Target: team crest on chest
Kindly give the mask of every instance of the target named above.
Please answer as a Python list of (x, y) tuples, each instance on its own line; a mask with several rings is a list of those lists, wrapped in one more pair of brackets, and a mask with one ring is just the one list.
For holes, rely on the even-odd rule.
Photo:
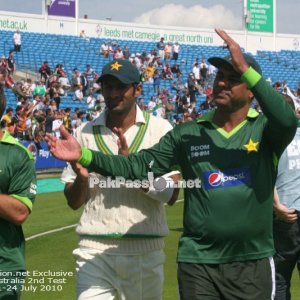
[(247, 143), (249, 144), (245, 144), (244, 147), (247, 149), (248, 153), (253, 152), (258, 152), (258, 148), (259, 142), (255, 142), (250, 138), (249, 142)]

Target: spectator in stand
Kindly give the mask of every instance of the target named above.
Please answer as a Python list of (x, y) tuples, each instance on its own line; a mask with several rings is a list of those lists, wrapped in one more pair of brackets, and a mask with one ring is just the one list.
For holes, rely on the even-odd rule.
[(282, 90), (282, 85), (281, 81), (276, 81), (273, 85), (273, 87), (276, 91), (281, 92)]
[(192, 68), (193, 75), (194, 73), (194, 79), (198, 82), (196, 83), (200, 84), (201, 77), (200, 72), (200, 67), (197, 61), (194, 65), (193, 70)]
[(166, 103), (168, 98), (171, 97), (170, 93), (168, 89), (169, 88), (164, 88), (160, 94), (159, 97), (162, 101), (164, 103)]
[(156, 98), (155, 96), (151, 96), (150, 100), (147, 107), (147, 110), (152, 111), (155, 107), (157, 103), (156, 102)]
[(95, 81), (93, 85), (93, 89), (94, 93), (99, 94), (101, 93), (101, 85), (99, 79), (101, 77), (97, 74), (95, 77)]
[(141, 79), (141, 83), (143, 83), (147, 80), (146, 79), (147, 76), (145, 67), (142, 65), (139, 71), (140, 73)]
[(16, 118), (13, 117), (10, 122), (5, 121), (7, 120), (2, 119), (1, 121), (1, 125), (0, 127), (5, 130), (8, 131), (11, 136), (15, 137), (16, 133), (16, 128), (17, 122)]
[[(142, 64), (144, 64), (147, 58), (147, 53), (145, 49), (143, 52), (142, 50), (141, 57)], [(148, 64), (147, 62), (146, 66)]]
[(70, 112), (71, 114), (71, 110), (69, 107), (65, 109), (63, 113), (63, 117), (62, 121), (64, 126), (68, 131), (70, 133), (72, 133), (71, 119)]
[(113, 58), (116, 59), (123, 59), (124, 57), (122, 49), (120, 48), (121, 47), (117, 48), (114, 52)]
[(145, 70), (146, 74), (146, 76), (145, 80), (148, 82), (153, 82), (153, 77), (156, 69), (153, 65), (152, 62), (149, 62), (149, 63)]
[(99, 106), (101, 110), (104, 110), (106, 107), (105, 99), (104, 98), (102, 94), (103, 93), (101, 93), (97, 95), (97, 100), (95, 104), (96, 104), (96, 108), (97, 110)]
[(156, 69), (153, 76), (153, 83), (154, 93), (156, 93), (156, 95), (159, 95), (160, 91), (161, 75), (159, 70), (157, 69)]
[(15, 83), (12, 77), (6, 77), (5, 80), (6, 87), (7, 87), (11, 88), (13, 92), (16, 96), (18, 99), (22, 97), (25, 99), (27, 99), (27, 93), (26, 95), (24, 85), (22, 80)]
[(181, 50), (181, 48), (178, 42), (175, 42), (175, 43), (172, 48), (173, 55), (172, 58), (175, 62), (177, 62), (180, 50)]
[(172, 73), (175, 75), (181, 74), (180, 66), (178, 64), (174, 64), (171, 68)]
[(56, 100), (50, 100), (50, 102), (48, 106), (48, 108), (52, 110), (54, 113), (57, 109), (57, 105), (55, 101)]
[(55, 119), (52, 124), (52, 131), (57, 138), (60, 138), (60, 133), (59, 129), (62, 124), (63, 126), (63, 116), (64, 116), (63, 112), (59, 111), (56, 111), (54, 114)]
[(16, 128), (16, 138), (19, 140), (30, 140), (31, 137), (30, 137), (27, 125), (27, 118), (32, 116), (29, 113), (29, 116), (24, 106), (17, 106), (16, 109), (16, 118), (18, 122)]
[(14, 113), (14, 111), (12, 107), (8, 107), (6, 110), (6, 114), (2, 116), (1, 120), (5, 120), (7, 123), (8, 124), (10, 123), (13, 117)]
[(96, 101), (96, 96), (95, 98), (93, 90), (90, 90), (89, 93), (88, 98), (87, 96), (86, 102), (88, 106), (89, 111), (90, 110), (94, 109)]
[(182, 78), (182, 74), (180, 73), (178, 73), (176, 78), (173, 80), (172, 84), (172, 88), (178, 92), (179, 92), (183, 91), (185, 86), (184, 83), (183, 79)]
[(87, 41), (89, 41), (90, 40), (87, 35), (86, 36), (85, 30), (81, 30), (80, 34), (80, 38), (85, 39)]
[(19, 29), (17, 29), (14, 34), (13, 36), (13, 40), (14, 50), (16, 52), (20, 52), (21, 50), (21, 35)]
[(44, 61), (44, 62), (41, 66), (39, 70), (39, 72), (41, 75), (41, 79), (43, 78), (45, 81), (46, 83), (49, 77), (52, 73), (52, 72), (48, 64), (48, 61)]
[(34, 89), (36, 85), (32, 80), (31, 78), (27, 78), (23, 85), (25, 95), (30, 98), (32, 95)]
[(207, 74), (208, 80), (211, 80), (215, 77), (217, 69), (216, 68), (216, 67), (211, 64), (208, 64), (208, 69)]
[(134, 63), (135, 59), (135, 55), (133, 52), (130, 56), (129, 61), (132, 63)]
[(7, 59), (7, 64), (8, 76), (13, 76), (16, 69), (16, 65), (14, 56), (14, 52), (12, 51), (11, 50)]
[(163, 69), (162, 74), (163, 79), (168, 80), (173, 80), (173, 73), (172, 73), (170, 65), (167, 63)]
[(158, 55), (161, 59), (162, 62), (165, 58), (165, 46), (164, 39), (162, 36), (159, 42), (157, 42), (156, 47), (158, 51)]
[(73, 101), (84, 101), (83, 87), (82, 85), (78, 85), (76, 89), (73, 96)]
[(195, 78), (194, 73), (190, 73), (187, 84), (188, 86), (188, 93), (190, 97), (190, 104), (194, 105), (196, 101), (196, 94), (198, 86), (197, 80)]
[(46, 92), (46, 88), (44, 84), (40, 81), (36, 81), (36, 85), (35, 90), (34, 88), (32, 95), (33, 93), (33, 96), (37, 95), (41, 96), (45, 96)]
[(88, 91), (93, 88), (93, 84), (95, 83), (96, 77), (100, 77), (99, 76), (94, 70), (89, 63), (88, 65), (87, 63), (86, 68), (86, 72), (85, 70), (84, 75), (85, 77), (87, 82), (87, 86), (86, 91)]
[(173, 96), (172, 102), (174, 103), (175, 107), (175, 111), (177, 114), (177, 109), (179, 101), (181, 98), (182, 93), (181, 91), (177, 91), (176, 95)]
[(39, 115), (37, 116), (36, 117), (36, 121), (33, 125), (31, 129), (31, 132), (32, 138), (38, 150), (42, 149), (42, 147), (40, 143), (44, 140), (45, 134), (45, 124), (46, 120), (44, 116), (43, 115)]
[(135, 65), (140, 72), (141, 72), (141, 69), (143, 65), (142, 62), (141, 55), (140, 53), (136, 53), (134, 61), (135, 61)]
[(147, 56), (149, 59), (149, 64), (151, 62), (152, 64), (154, 59), (156, 56), (156, 54), (155, 50), (151, 50), (149, 54)]
[(22, 97), (20, 97), (19, 99), (18, 97), (17, 108), (19, 106), (26, 107), (28, 104), (28, 100), (26, 98)]
[(172, 57), (172, 45), (169, 41), (165, 46), (164, 50), (165, 52), (165, 60), (170, 60)]
[(126, 44), (125, 47), (123, 49), (123, 58), (125, 59), (129, 59), (129, 58), (131, 54), (128, 46)]
[(56, 105), (56, 109), (59, 110), (60, 106), (61, 99), (59, 94), (56, 92), (55, 92), (53, 97), (53, 101), (54, 100)]
[(77, 114), (77, 120), (76, 127), (73, 127), (73, 131), (75, 134), (75, 129), (79, 127), (84, 123), (85, 123), (86, 115), (84, 111), (79, 111)]
[(105, 42), (101, 45), (100, 49), (99, 54), (105, 56), (103, 57), (108, 58), (111, 51), (110, 47), (107, 42)]
[(53, 82), (49, 85), (51, 86), (46, 90), (48, 95), (50, 96), (48, 97), (52, 100), (54, 98), (54, 94), (57, 93), (59, 94), (59, 90), (60, 86), (58, 82)]
[(34, 97), (33, 101), (34, 109), (35, 110), (41, 111), (45, 108), (44, 99), (46, 99), (42, 96), (37, 94)]
[(157, 102), (156, 106), (152, 110), (152, 114), (157, 117), (160, 118), (165, 118), (165, 110), (164, 106), (162, 102), (161, 96), (160, 94), (157, 98)]
[(60, 84), (60, 85), (64, 91), (64, 94), (65, 96), (70, 89), (71, 87), (71, 85), (67, 76), (66, 74), (65, 76), (63, 76), (59, 77), (58, 81)]
[(147, 109), (147, 104), (146, 106), (144, 98), (140, 98), (138, 101), (138, 105), (139, 107), (142, 111), (146, 111)]
[(156, 68), (162, 69), (163, 68), (163, 64), (160, 57), (156, 56), (153, 60), (153, 66)]
[(57, 64), (53, 73), (54, 75), (58, 77), (58, 79), (61, 77), (67, 77), (67, 75), (62, 64)]
[(170, 122), (172, 122), (172, 117), (175, 110), (175, 106), (173, 104), (172, 98), (168, 98), (167, 103), (165, 105), (165, 115), (166, 119)]
[(200, 64), (200, 73), (202, 81), (202, 84), (204, 84), (207, 79), (207, 76), (208, 66), (204, 58)]
[(110, 52), (111, 53), (112, 53), (119, 48), (119, 46), (117, 42), (118, 41), (111, 41), (110, 44), (110, 48), (109, 46)]
[(198, 111), (196, 107), (193, 107), (191, 113), (190, 111), (190, 116), (192, 120), (195, 120), (199, 115)]
[(199, 58), (197, 57), (194, 62), (192, 66), (193, 69), (196, 64), (200, 65), (199, 64)]
[(88, 85), (86, 77), (82, 74), (81, 73), (78, 69), (75, 69), (73, 77), (73, 81), (72, 86), (74, 90), (77, 90), (78, 86), (81, 85), (82, 85), (82, 90), (84, 96), (86, 93), (87, 87)]
[(184, 89), (183, 94), (181, 98), (181, 100), (184, 106), (185, 112), (187, 109), (188, 106), (189, 108), (190, 102), (191, 97), (188, 89)]
[(5, 56), (2, 56), (0, 59), (0, 73), (3, 74), (4, 78), (6, 78), (8, 73), (8, 64), (6, 59)]

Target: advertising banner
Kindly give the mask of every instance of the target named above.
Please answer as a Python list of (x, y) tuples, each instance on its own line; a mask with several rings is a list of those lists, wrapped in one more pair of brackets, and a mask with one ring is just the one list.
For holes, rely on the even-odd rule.
[(274, 12), (273, 0), (247, 0), (247, 9), (249, 16), (249, 22), (247, 23), (247, 27), (248, 31), (263, 32), (270, 32), (272, 33), (274, 31), (274, 27), (273, 22), (274, 24), (273, 10)]
[(71, 17), (75, 18), (75, 10), (76, 0), (51, 0), (51, 2), (48, 8), (48, 15), (59, 16)]
[(35, 143), (30, 141), (22, 141), (22, 143), (28, 150), (32, 152), (33, 156), (34, 156), (36, 169), (45, 169), (58, 168), (62, 168), (66, 166), (66, 162), (59, 160), (52, 156), (51, 152), (49, 151), (48, 146), (46, 142)]

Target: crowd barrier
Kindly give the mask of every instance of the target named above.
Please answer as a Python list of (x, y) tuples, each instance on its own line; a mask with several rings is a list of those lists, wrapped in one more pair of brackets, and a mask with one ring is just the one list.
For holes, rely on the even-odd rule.
[(22, 143), (28, 150), (32, 152), (35, 160), (36, 169), (46, 169), (61, 168), (65, 167), (66, 163), (66, 162), (56, 159), (51, 153), (48, 148), (48, 146), (46, 142), (35, 143), (31, 141), (22, 141)]

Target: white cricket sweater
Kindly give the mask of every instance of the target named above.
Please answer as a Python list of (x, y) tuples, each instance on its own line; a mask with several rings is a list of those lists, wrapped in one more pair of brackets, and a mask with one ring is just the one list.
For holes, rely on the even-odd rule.
[[(90, 198), (85, 207), (76, 230), (80, 237), (79, 246), (86, 247), (117, 254), (136, 254), (163, 249), (164, 245), (163, 237), (168, 234), (168, 228), (166, 222), (165, 212), (163, 204), (148, 197), (141, 189), (131, 188), (101, 188), (96, 185), (90, 189)], [(117, 143), (118, 137), (109, 129), (105, 126), (106, 122), (106, 112), (102, 112), (96, 120), (82, 125), (77, 131), (77, 139), (81, 145), (93, 150), (99, 150), (93, 132), (93, 126), (100, 126), (101, 135), (106, 145), (115, 154), (119, 153)], [(149, 124), (141, 144), (139, 150), (151, 147), (172, 127), (165, 119), (150, 116)], [(137, 105), (136, 123), (125, 132), (125, 136), (129, 147), (134, 139), (141, 123), (145, 123), (145, 119), (142, 112)], [(74, 181), (76, 176), (69, 165), (64, 171), (62, 175), (62, 181), (65, 183)], [(91, 173), (90, 177), (105, 180), (106, 178), (99, 174)]]

